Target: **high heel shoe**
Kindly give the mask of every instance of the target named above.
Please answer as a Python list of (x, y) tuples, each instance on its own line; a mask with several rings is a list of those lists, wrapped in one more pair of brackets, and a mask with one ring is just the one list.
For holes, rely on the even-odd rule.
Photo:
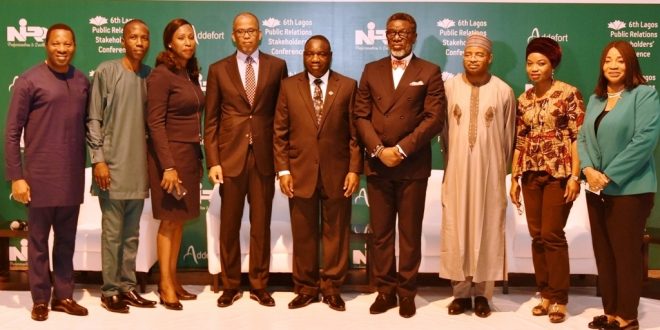
[(550, 312), (548, 313), (549, 319), (551, 323), (561, 323), (565, 321), (566, 317), (566, 305), (559, 304), (555, 303), (550, 309)]
[(159, 300), (160, 304), (164, 306), (166, 309), (175, 310), (182, 310), (183, 308), (182, 304), (177, 300), (177, 301), (172, 303), (164, 301), (162, 292), (159, 289)]
[(195, 300), (197, 299), (197, 295), (189, 292), (185, 290), (185, 289), (181, 287), (180, 290), (182, 291), (176, 290), (176, 295), (179, 300)]
[(538, 304), (539, 305), (534, 306), (532, 310), (532, 314), (535, 316), (543, 316), (548, 314), (549, 300), (542, 298), (541, 298)]

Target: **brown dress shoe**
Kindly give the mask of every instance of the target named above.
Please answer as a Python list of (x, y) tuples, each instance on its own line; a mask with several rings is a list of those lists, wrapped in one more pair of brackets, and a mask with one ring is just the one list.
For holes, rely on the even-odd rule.
[(331, 309), (338, 311), (344, 311), (346, 310), (344, 301), (339, 294), (335, 294), (337, 295), (328, 295), (323, 297), (323, 303), (327, 304)]
[(462, 314), (466, 311), (472, 309), (472, 299), (470, 298), (455, 298), (450, 304), (448, 307), (448, 314), (451, 315), (458, 315)]
[(119, 295), (107, 296), (109, 297), (103, 296), (101, 298), (101, 306), (107, 310), (111, 312), (122, 313), (129, 313), (129, 308), (124, 300)]
[(416, 311), (416, 307), (414, 301), (414, 296), (409, 296), (411, 297), (400, 297), (399, 300), (399, 312), (400, 316), (405, 318), (409, 318), (415, 315)]
[(88, 315), (88, 310), (84, 307), (78, 304), (77, 302), (70, 298), (66, 299), (51, 299), (51, 310), (53, 311), (64, 312), (71, 315), (84, 316)]
[(289, 310), (290, 309), (295, 309), (304, 307), (312, 303), (317, 302), (319, 301), (318, 296), (319, 295), (310, 295), (302, 293), (299, 293), (288, 305)]
[(136, 307), (147, 308), (154, 308), (157, 302), (155, 301), (148, 300), (144, 298), (135, 290), (132, 290), (128, 292), (124, 292), (120, 293), (120, 296), (125, 303), (132, 306)]
[(48, 317), (48, 312), (49, 312), (47, 303), (35, 303), (32, 308), (31, 314), (31, 318), (34, 320), (39, 321), (45, 321)]
[(380, 314), (385, 312), (388, 310), (397, 306), (397, 297), (393, 294), (379, 293), (375, 301), (370, 307), (370, 314)]
[(221, 296), (217, 299), (217, 306), (220, 307), (227, 307), (231, 305), (237, 300), (241, 298), (242, 294), (243, 293), (238, 290), (232, 289), (226, 289), (228, 290), (223, 290), (223, 292)]
[(474, 312), (476, 316), (484, 318), (490, 316), (491, 312), (491, 309), (489, 305), (488, 300), (486, 297), (482, 296), (476, 296), (474, 299)]
[(275, 306), (275, 302), (269, 292), (264, 289), (253, 289), (251, 290), (250, 291), (250, 299), (257, 301), (260, 304), (264, 306), (271, 307)]

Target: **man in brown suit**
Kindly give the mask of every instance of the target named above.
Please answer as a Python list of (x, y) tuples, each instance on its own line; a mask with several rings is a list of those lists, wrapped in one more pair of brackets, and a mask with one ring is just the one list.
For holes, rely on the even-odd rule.
[[(416, 39), (416, 23), (413, 17), (404, 13), (395, 13), (388, 19), (386, 34), (391, 55), (365, 66), (360, 83), (354, 111), (355, 124), (368, 160), (365, 166), (370, 214), (370, 225), (373, 232), (373, 251), (370, 257), (379, 294), (370, 308), (370, 314), (379, 314), (397, 306), (397, 293), (399, 297), (399, 314), (403, 317), (412, 317), (415, 313), (416, 278), (421, 259), (421, 233), (426, 189), (431, 170), (431, 139), (441, 130), (446, 110), (446, 101), (440, 67), (417, 57), (411, 52)], [(400, 253), (398, 275), (394, 250), (397, 215)]]
[(216, 302), (220, 308), (229, 306), (242, 295), (240, 289), (241, 269), (239, 233), (245, 198), (247, 196), (250, 207), (250, 259), (249, 264), (250, 298), (265, 306), (274, 306), (275, 302), (266, 289), (269, 274), (270, 252), (270, 226), (275, 172), (273, 164), (273, 118), (281, 80), (288, 75), (285, 61), (258, 51), (258, 46), (262, 37), (258, 19), (253, 13), (240, 13), (234, 19), (232, 37), (238, 51), (211, 65), (207, 77), (205, 128), (204, 141), (209, 178), (215, 184), (220, 184), (221, 205), (220, 248), (222, 271), (223, 293)]
[[(340, 287), (345, 278), (348, 266), (349, 230), (351, 214), (351, 196), (358, 185), (363, 162), (351, 116), (357, 87), (356, 81), (330, 70), (332, 53), (329, 41), (323, 35), (309, 37), (304, 48), (304, 71), (283, 81), (275, 114), (274, 139), (275, 167), (278, 172), (281, 192), (290, 198), (289, 203), (293, 241), (293, 278), (297, 295), (287, 306), (291, 309), (299, 308), (318, 301), (319, 287), (325, 303), (334, 310), (345, 311), (345, 304), (340, 295)], [(323, 246), (323, 271), (319, 275), (319, 235)]]

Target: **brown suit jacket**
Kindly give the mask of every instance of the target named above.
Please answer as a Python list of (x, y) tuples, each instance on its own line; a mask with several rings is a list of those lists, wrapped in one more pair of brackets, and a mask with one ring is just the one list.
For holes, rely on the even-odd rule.
[(204, 142), (207, 168), (221, 164), (223, 171), (223, 176), (233, 177), (237, 176), (242, 172), (247, 154), (250, 134), (253, 140), (253, 150), (257, 168), (261, 175), (274, 175), (272, 137), (273, 139), (273, 117), (281, 80), (288, 76), (286, 61), (259, 51), (259, 70), (254, 105), (250, 106), (241, 80), (235, 53), (212, 64), (209, 69), (207, 79)]
[(329, 76), (320, 125), (317, 122), (307, 72), (304, 71), (283, 81), (281, 87), (275, 115), (274, 134), (275, 167), (277, 171), (288, 170), (292, 173), (295, 197), (310, 198), (318, 185), (319, 171), (325, 192), (331, 198), (339, 198), (343, 196), (343, 186), (345, 177), (348, 172), (361, 173), (363, 164), (362, 156), (357, 140), (356, 132), (351, 118), (357, 86), (356, 81), (332, 71)]
[[(441, 71), (438, 65), (413, 56), (396, 89), (394, 87), (390, 56), (367, 64), (362, 75), (354, 109), (354, 120), (360, 140), (366, 150), (367, 161), (364, 173), (396, 180), (407, 179), (419, 179), (429, 177), (431, 169), (431, 139), (438, 134), (443, 126), (447, 105)], [(399, 165), (391, 168), (386, 166), (377, 158), (373, 158), (369, 155), (379, 144), (388, 147), (399, 145), (407, 156)]]

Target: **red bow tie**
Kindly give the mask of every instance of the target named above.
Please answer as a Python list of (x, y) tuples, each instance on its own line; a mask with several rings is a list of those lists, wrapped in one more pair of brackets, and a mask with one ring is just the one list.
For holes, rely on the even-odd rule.
[(392, 62), (392, 69), (395, 69), (400, 68), (404, 70), (406, 69), (407, 65), (406, 61), (405, 60), (401, 60), (393, 59)]

